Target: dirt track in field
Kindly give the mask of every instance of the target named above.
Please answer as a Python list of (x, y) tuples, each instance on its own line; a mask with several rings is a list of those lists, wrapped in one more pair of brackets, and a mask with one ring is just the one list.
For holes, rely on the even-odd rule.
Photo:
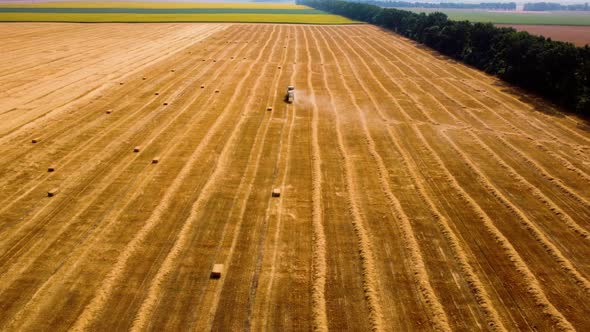
[[(406, 40), (370, 26), (319, 26), (200, 24), (77, 25), (73, 24), (0, 24), (0, 60), (0, 184), (0, 330), (274, 330), (455, 330), (590, 330), (590, 132), (581, 120), (560, 114), (547, 105), (506, 87), (492, 78), (430, 52)], [(282, 101), (288, 84), (296, 85), (296, 102), (290, 106)], [(226, 266), (220, 279), (208, 278), (215, 262)], [(281, 197), (271, 197), (272, 188), (281, 188)], [(46, 194), (55, 187), (59, 190), (53, 198)]]

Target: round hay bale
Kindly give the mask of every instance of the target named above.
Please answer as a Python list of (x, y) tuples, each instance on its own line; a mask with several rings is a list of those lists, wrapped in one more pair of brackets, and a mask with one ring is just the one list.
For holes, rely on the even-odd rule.
[(213, 92), (218, 93), (221, 91), (217, 89)]
[(160, 94), (158, 93), (157, 91), (155, 94), (156, 96)]

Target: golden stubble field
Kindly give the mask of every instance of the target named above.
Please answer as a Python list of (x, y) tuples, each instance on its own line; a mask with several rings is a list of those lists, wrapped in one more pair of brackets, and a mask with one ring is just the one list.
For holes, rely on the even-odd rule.
[[(427, 51), (399, 37), (370, 26), (249, 25), (237, 24), (102, 24), (0, 24), (0, 188), (0, 330), (255, 330), (450, 330), (590, 330), (590, 134), (580, 119), (551, 113), (550, 107), (517, 93), (488, 76)], [(283, 97), (288, 84), (296, 85), (295, 104), (284, 104)], [(210, 279), (213, 264), (225, 264), (221, 279)], [(271, 197), (273, 188), (281, 188), (281, 197)]]

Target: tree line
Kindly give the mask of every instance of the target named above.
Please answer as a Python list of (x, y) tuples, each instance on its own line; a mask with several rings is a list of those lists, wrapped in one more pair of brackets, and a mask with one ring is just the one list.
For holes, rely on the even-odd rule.
[(564, 5), (558, 3), (542, 2), (535, 3), (525, 3), (522, 10), (529, 11), (558, 11), (562, 10), (577, 11), (590, 11), (589, 3), (580, 4), (576, 4)]
[(356, 3), (337, 0), (297, 0), (298, 3), (353, 19), (378, 25), (426, 45), (446, 55), (487, 72), (515, 85), (540, 95), (571, 111), (590, 118), (590, 46), (578, 47), (570, 43), (560, 42), (539, 36), (533, 36), (526, 32), (518, 32), (511, 28), (500, 28), (488, 23), (472, 23), (468, 21), (450, 21), (445, 14), (439, 12), (427, 14), (381, 7), (364, 3)]
[(412, 2), (400, 1), (390, 1), (368, 0), (361, 0), (357, 2), (370, 4), (386, 8), (431, 8), (438, 9), (436, 8), (453, 9), (471, 9), (494, 10), (516, 10), (516, 2), (511, 2), (504, 3), (498, 2), (474, 3), (446, 3), (442, 2), (436, 3)]

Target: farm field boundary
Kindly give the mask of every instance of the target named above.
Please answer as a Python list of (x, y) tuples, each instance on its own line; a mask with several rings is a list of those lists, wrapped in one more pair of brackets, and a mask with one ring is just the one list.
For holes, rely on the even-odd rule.
[(343, 17), (331, 14), (304, 6), (296, 5), (268, 4), (239, 4), (223, 3), (219, 4), (201, 3), (184, 4), (170, 3), (75, 3), (43, 3), (30, 5), (0, 5), (0, 21), (10, 22), (27, 21), (66, 22), (243, 22), (276, 23), (329, 24), (344, 24), (359, 23)]

